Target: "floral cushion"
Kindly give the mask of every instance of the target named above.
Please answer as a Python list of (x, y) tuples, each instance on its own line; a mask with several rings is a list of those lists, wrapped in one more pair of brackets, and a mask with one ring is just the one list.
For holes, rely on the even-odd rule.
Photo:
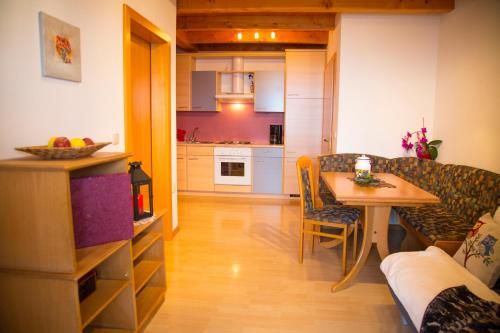
[(304, 211), (306, 212), (310, 211), (314, 208), (313, 205), (312, 194), (310, 180), (308, 169), (304, 168), (302, 169), (301, 170), (301, 175), (303, 191), (304, 199), (303, 197), (304, 203)]
[(480, 218), (471, 230), (468, 231), (467, 237), (453, 258), (473, 274), (490, 287), (494, 286), (500, 274), (500, 242), (497, 241), (500, 239), (500, 226), (493, 219), (489, 213)]
[(419, 207), (394, 207), (398, 214), (416, 230), (421, 233), (433, 242), (440, 240), (460, 241), (464, 240), (468, 231), (472, 225), (472, 223), (468, 223), (463, 219), (449, 212), (444, 206), (439, 204), (435, 205), (426, 205)]
[(340, 206), (335, 207), (331, 207), (315, 209), (311, 210), (304, 214), (304, 218), (318, 221), (327, 222), (346, 224), (350, 224), (354, 223), (358, 218), (359, 220), (360, 213), (359, 209)]

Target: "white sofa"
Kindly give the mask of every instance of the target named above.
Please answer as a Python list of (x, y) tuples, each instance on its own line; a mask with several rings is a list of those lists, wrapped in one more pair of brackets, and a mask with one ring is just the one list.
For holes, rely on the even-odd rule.
[(430, 246), (425, 251), (411, 252), (400, 252), (389, 255), (381, 262), (381, 270), (385, 275), (390, 286), (395, 295), (408, 314), (413, 324), (418, 331), (421, 326), (423, 317), (429, 303), (442, 291), (449, 288), (464, 285), (475, 295), (486, 300), (500, 303), (500, 296), (494, 291), (490, 289), (482, 282), (440, 248)]

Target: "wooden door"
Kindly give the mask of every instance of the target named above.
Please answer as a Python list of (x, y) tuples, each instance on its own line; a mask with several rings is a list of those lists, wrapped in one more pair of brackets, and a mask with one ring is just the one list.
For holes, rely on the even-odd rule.
[(315, 50), (294, 50), (286, 52), (286, 98), (315, 98), (322, 99), (323, 97), (324, 69), (325, 65), (325, 51)]
[(335, 55), (328, 62), (325, 68), (324, 83), (324, 90), (323, 113), (322, 129), (321, 150), (321, 154), (331, 154), (333, 151), (334, 135), (333, 131), (336, 130), (333, 128), (334, 110), (333, 98), (334, 96), (334, 87)]
[[(131, 70), (132, 82), (131, 80), (132, 90), (132, 150), (133, 154), (132, 161), (142, 161), (142, 169), (151, 177), (153, 177), (152, 171), (152, 160), (151, 109), (151, 44), (135, 35), (131, 35), (131, 59), (132, 65)], [(144, 199), (144, 209), (149, 210), (148, 194), (146, 186), (141, 189)]]

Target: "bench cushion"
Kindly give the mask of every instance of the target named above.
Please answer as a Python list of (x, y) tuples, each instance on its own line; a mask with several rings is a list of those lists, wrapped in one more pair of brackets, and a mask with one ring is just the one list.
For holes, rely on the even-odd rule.
[(420, 328), (425, 311), (429, 303), (442, 291), (448, 288), (457, 286), (464, 285), (473, 293), (477, 296), (489, 301), (500, 302), (500, 297), (446, 253), (437, 247), (431, 246), (424, 251), (410, 252), (401, 252), (389, 255), (382, 262), (380, 268), (385, 275), (390, 286), (403, 306), (404, 306), (416, 328)]
[(474, 223), (467, 222), (463, 219), (451, 213), (443, 205), (437, 204), (439, 205), (426, 205), (419, 207), (394, 207), (398, 214), (416, 230), (433, 242), (440, 240), (455, 241), (463, 241), (465, 238), (468, 231), (473, 225)]

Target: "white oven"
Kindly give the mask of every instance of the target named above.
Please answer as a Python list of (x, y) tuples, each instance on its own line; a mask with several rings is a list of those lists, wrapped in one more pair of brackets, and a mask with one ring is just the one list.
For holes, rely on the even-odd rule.
[(251, 185), (251, 148), (227, 147), (214, 147), (214, 183), (222, 185)]

